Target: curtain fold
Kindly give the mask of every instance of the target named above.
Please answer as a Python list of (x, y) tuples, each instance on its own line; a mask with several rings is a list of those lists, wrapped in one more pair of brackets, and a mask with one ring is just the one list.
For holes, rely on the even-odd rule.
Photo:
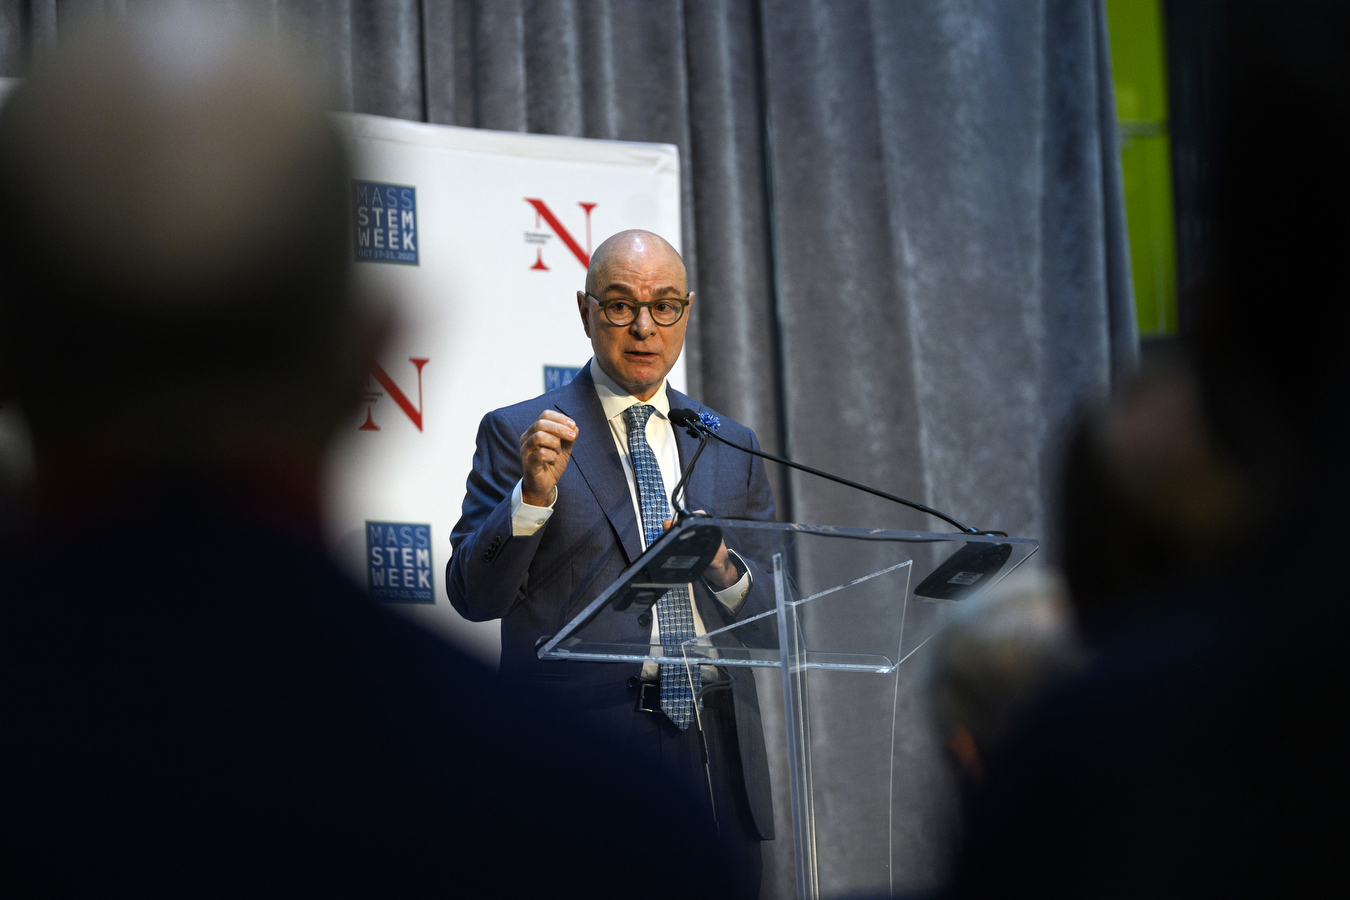
[(24, 3), (20, 0), (0, 0), (0, 78), (13, 77), (21, 75), (25, 46), (25, 28)]
[[(691, 3), (686, 8), (687, 66), (689, 72), (691, 152), (685, 163), (692, 173), (695, 233), (700, 261), (699, 308), (703, 401), (753, 428), (767, 450), (783, 453), (781, 371), (769, 206), (760, 22), (756, 6), (734, 0)], [(781, 510), (790, 509), (785, 472), (770, 471)]]

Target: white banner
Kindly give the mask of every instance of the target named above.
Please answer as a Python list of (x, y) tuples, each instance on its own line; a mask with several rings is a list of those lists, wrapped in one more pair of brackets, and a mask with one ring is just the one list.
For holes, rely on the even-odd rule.
[[(459, 515), (479, 421), (487, 411), (535, 396), (569, 378), (592, 355), (575, 306), (591, 249), (606, 237), (625, 228), (648, 228), (680, 248), (679, 159), (673, 145), (626, 143), (428, 125), (363, 115), (335, 117), (353, 145), (354, 177), (351, 191), (352, 245), (359, 285), (392, 303), (398, 326), (368, 380), (364, 401), (330, 453), (325, 486), (325, 527), (331, 547), (344, 567), (377, 597), (495, 665), (500, 651), (499, 623), (467, 623), (450, 608), (443, 583), (451, 530)], [(682, 358), (669, 377), (677, 390), (685, 387)]]

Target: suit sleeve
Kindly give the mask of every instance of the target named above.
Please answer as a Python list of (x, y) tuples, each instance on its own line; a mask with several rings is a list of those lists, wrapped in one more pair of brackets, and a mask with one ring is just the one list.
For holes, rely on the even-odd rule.
[[(757, 558), (761, 555), (751, 552), (743, 555), (752, 577), (751, 590), (739, 612), (738, 618), (744, 619), (773, 607), (775, 603), (771, 560)], [(774, 521), (776, 511), (772, 492), (763, 460), (758, 457), (750, 456), (749, 482), (744, 517), (761, 521)], [(749, 431), (749, 445), (758, 451), (759, 445), (756, 436)]]
[(530, 565), (547, 526), (526, 537), (513, 536), (510, 495), (521, 476), (519, 437), (500, 410), (486, 415), (479, 426), (472, 470), (468, 478), (462, 514), (451, 535), (452, 554), (446, 570), (446, 590), (452, 606), (469, 621), (485, 621), (505, 616), (526, 594)]
[[(767, 476), (763, 459), (750, 455), (750, 472), (745, 517), (762, 521), (774, 521), (776, 512), (773, 495)], [(760, 449), (756, 435), (750, 430), (749, 435), (749, 446), (756, 450)]]

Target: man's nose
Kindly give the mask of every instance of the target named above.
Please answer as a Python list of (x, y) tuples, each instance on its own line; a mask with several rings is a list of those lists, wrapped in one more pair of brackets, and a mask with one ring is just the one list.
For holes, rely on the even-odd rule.
[(635, 336), (649, 335), (655, 332), (656, 325), (648, 307), (644, 306), (639, 306), (634, 320), (629, 326)]

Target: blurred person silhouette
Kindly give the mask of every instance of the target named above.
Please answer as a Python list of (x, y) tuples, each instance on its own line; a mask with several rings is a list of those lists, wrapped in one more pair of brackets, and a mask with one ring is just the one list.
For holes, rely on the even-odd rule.
[(1199, 386), (1185, 352), (1179, 350), (1146, 362), (1105, 407), (1085, 415), (1070, 440), (1061, 479), (1060, 528), (1065, 574), (1078, 626), (1091, 641), (1156, 612), (1157, 588), (1216, 562), (1254, 525), (1253, 498), (1233, 460), (1218, 447), (1204, 419)]
[[(1094, 657), (1083, 674), (1052, 690), (1029, 713), (1026, 725), (989, 767), (949, 892), (953, 897), (1342, 896), (1350, 889), (1344, 846), (1350, 834), (1344, 761), (1350, 748), (1333, 715), (1350, 690), (1347, 597), (1337, 533), (1350, 493), (1343, 462), (1350, 447), (1350, 394), (1341, 354), (1350, 315), (1338, 259), (1350, 236), (1345, 212), (1350, 199), (1350, 9), (1343, 4), (1254, 2), (1234, 5), (1216, 71), (1225, 101), (1212, 209), (1216, 231), (1209, 262), (1193, 380), (1144, 381), (1085, 437), (1087, 460), (1068, 479), (1066, 554), (1075, 604), (1081, 604)], [(1279, 111), (1280, 129), (1252, 128), (1254, 111)]]
[(668, 796), (549, 707), (500, 690), (491, 674), (365, 597), (326, 560), (319, 542), (317, 478), (323, 445), (356, 398), (380, 327), (348, 283), (345, 149), (296, 74), (248, 28), (182, 7), (63, 42), (0, 108), (0, 395), (18, 398), (32, 428), (37, 480), (21, 539), (0, 558), (0, 739), (7, 838), (0, 859), (7, 893), (129, 892), (186, 894), (374, 893), (494, 896), (688, 896), (693, 878), (720, 880), (726, 870), (678, 798)]

